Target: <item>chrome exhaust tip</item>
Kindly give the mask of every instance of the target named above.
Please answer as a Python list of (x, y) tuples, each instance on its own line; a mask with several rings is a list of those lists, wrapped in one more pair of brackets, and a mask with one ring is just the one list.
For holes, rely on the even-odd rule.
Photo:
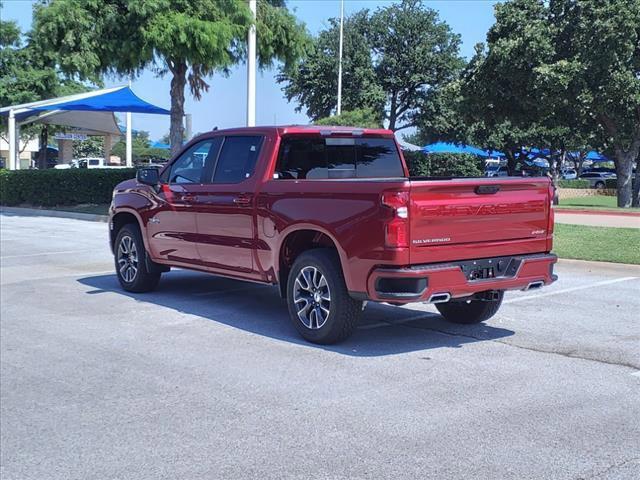
[(525, 291), (526, 291), (538, 289), (544, 286), (544, 282), (542, 281), (535, 281), (530, 283), (522, 290)]
[(447, 302), (451, 299), (451, 295), (446, 292), (442, 292), (444, 293), (436, 293), (432, 294), (429, 298), (428, 303), (443, 303)]

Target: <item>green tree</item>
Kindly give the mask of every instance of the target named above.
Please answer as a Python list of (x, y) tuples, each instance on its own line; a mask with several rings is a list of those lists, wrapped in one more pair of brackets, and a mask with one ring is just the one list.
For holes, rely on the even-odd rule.
[(565, 89), (554, 92), (555, 104), (560, 105), (568, 100), (574, 107), (571, 115), (579, 122), (583, 135), (590, 136), (595, 147), (610, 154), (615, 160), (618, 190), (618, 207), (640, 206), (640, 197), (632, 195), (632, 167), (640, 152), (640, 0), (552, 0), (549, 4), (549, 17), (555, 24), (555, 58), (539, 69), (541, 74), (547, 81), (547, 85), (562, 85)]
[[(297, 111), (305, 110), (307, 115), (313, 120), (330, 117), (337, 104), (337, 86), (339, 35), (339, 19), (333, 18), (329, 20), (330, 28), (319, 33), (303, 59), (290, 67), (281, 69), (278, 81), (284, 85), (283, 90), (289, 101), (296, 99), (298, 103)], [(377, 81), (371, 57), (372, 46), (370, 42), (370, 16), (368, 10), (362, 10), (344, 19), (342, 107), (345, 111), (368, 109), (378, 112), (381, 116), (384, 111), (385, 96)]]
[[(149, 160), (165, 160), (169, 159), (171, 154), (170, 151), (163, 149), (151, 148), (149, 132), (140, 130), (132, 132), (132, 159), (135, 164)], [(122, 159), (126, 157), (126, 142), (122, 138), (112, 146), (112, 154), (118, 156)]]
[(90, 136), (87, 140), (74, 142), (73, 147), (73, 158), (94, 157), (104, 157), (104, 141), (103, 137), (99, 136)]
[[(342, 105), (345, 110), (371, 109), (388, 122), (389, 128), (395, 131), (416, 125), (416, 114), (431, 102), (439, 87), (454, 79), (463, 62), (458, 55), (460, 40), (445, 22), (440, 21), (435, 11), (422, 6), (418, 0), (404, 0), (400, 3), (384, 7), (370, 14), (368, 10), (362, 10), (345, 19), (344, 32)], [(314, 120), (330, 116), (337, 103), (337, 90), (339, 23), (338, 19), (331, 19), (329, 28), (318, 35), (307, 56), (293, 69), (283, 69), (278, 79), (288, 99), (299, 102), (298, 110), (305, 109), (307, 114)]]
[[(246, 58), (246, 36), (253, 21), (247, 2), (243, 0), (130, 0), (126, 3), (119, 0), (46, 0), (42, 5), (38, 5), (34, 13), (34, 29), (45, 52), (57, 62), (63, 72), (77, 75), (81, 78), (97, 79), (105, 73), (134, 77), (146, 68), (152, 68), (159, 76), (170, 75), (171, 115), (170, 138), (173, 153), (181, 147), (184, 136), (183, 120), (186, 84), (197, 101), (210, 88), (206, 78), (216, 72), (228, 73), (230, 68)], [(306, 30), (285, 7), (283, 0), (259, 0), (256, 25), (259, 66), (266, 67), (277, 59), (289, 65), (302, 54), (306, 43)]]
[(483, 159), (474, 155), (466, 154), (426, 154), (422, 152), (404, 152), (404, 156), (408, 163), (410, 175), (415, 176), (447, 177), (451, 176), (458, 177), (481, 177), (484, 173), (484, 163)]
[(345, 111), (340, 114), (319, 119), (313, 123), (317, 125), (325, 125), (350, 126), (368, 128), (382, 128), (382, 123), (380, 119), (374, 111), (365, 109), (359, 109), (361, 110)]
[(614, 156), (618, 175), (618, 205), (625, 208), (632, 204), (631, 174), (633, 162), (640, 149), (640, 0), (512, 0), (495, 6), (496, 21), (487, 34), (487, 49), (480, 47), (462, 76), (459, 102), (456, 107), (465, 123), (467, 136), (474, 143), (501, 150), (507, 155), (511, 172), (523, 161), (521, 151), (532, 146), (558, 151), (561, 159), (571, 150), (585, 151), (592, 147)]
[(540, 74), (535, 68), (551, 57), (554, 52), (550, 26), (546, 8), (540, 0), (516, 0), (495, 5), (496, 21), (487, 34), (487, 45), (477, 45), (475, 54), (462, 76), (460, 88), (461, 97), (458, 109), (466, 125), (468, 139), (473, 143), (505, 152), (511, 175), (524, 163), (523, 149), (533, 146), (545, 146), (550, 132), (544, 119), (548, 110), (541, 94)]
[[(31, 38), (27, 37), (27, 42), (24, 42), (22, 33), (15, 21), (0, 21), (0, 105), (5, 106), (21, 104), (85, 91), (87, 86), (72, 79), (63, 77), (40, 53)], [(40, 146), (45, 147), (48, 142), (48, 134), (57, 128), (46, 125), (36, 125), (31, 124), (23, 126), (20, 130), (21, 138), (26, 142), (40, 135)], [(41, 148), (41, 155), (38, 162), (41, 169), (46, 167), (46, 148)], [(7, 117), (3, 115), (0, 119), (0, 132), (7, 132)]]

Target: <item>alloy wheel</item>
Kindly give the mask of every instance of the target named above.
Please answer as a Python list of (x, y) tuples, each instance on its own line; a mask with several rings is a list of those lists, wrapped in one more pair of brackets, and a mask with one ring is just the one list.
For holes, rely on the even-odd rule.
[(326, 322), (330, 314), (331, 300), (330, 289), (325, 277), (316, 267), (308, 266), (301, 269), (295, 280), (293, 295), (295, 307), (299, 319), (308, 329), (320, 329)]
[(138, 262), (139, 262), (137, 249), (134, 241), (132, 237), (126, 235), (121, 238), (118, 248), (118, 258), (117, 256), (118, 267), (120, 275), (125, 282), (130, 283), (134, 281), (138, 272)]

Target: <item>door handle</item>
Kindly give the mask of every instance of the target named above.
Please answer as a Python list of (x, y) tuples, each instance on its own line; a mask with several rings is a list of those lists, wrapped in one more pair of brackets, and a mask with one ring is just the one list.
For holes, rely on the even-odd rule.
[(233, 200), (234, 203), (238, 205), (249, 205), (251, 202), (251, 197), (243, 195), (236, 197)]
[(185, 203), (189, 204), (197, 202), (197, 196), (189, 194), (183, 194), (179, 196), (179, 200)]

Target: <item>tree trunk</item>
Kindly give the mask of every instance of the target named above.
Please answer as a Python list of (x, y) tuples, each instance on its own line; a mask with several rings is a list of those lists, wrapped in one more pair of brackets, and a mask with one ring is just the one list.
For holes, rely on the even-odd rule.
[(578, 158), (575, 163), (576, 171), (578, 177), (583, 174), (582, 173), (583, 167), (587, 152), (580, 151), (578, 155)]
[(181, 63), (173, 63), (170, 67), (172, 75), (170, 90), (171, 99), (170, 118), (170, 131), (169, 135), (172, 155), (178, 154), (182, 146), (184, 137), (184, 130), (183, 121), (187, 65), (183, 62)]
[(557, 191), (557, 186), (560, 179), (560, 173), (562, 166), (564, 166), (566, 159), (566, 151), (561, 149), (560, 164), (561, 168), (558, 165), (557, 155), (551, 155), (551, 163), (550, 168), (551, 178), (552, 184), (554, 188), (554, 196), (552, 200), (554, 205), (559, 205), (559, 197)]
[(636, 162), (636, 170), (635, 177), (633, 181), (632, 207), (636, 208), (640, 208), (640, 154), (637, 155)]
[(397, 115), (397, 104), (396, 93), (392, 91), (391, 99), (389, 115), (389, 124), (388, 129), (395, 132), (396, 127)]
[(618, 207), (625, 208), (631, 207), (632, 201), (632, 184), (631, 180), (634, 157), (631, 152), (626, 152), (616, 148), (616, 159), (617, 191), (617, 203)]
[(508, 173), (511, 177), (516, 175), (516, 168), (518, 161), (516, 157), (516, 155), (515, 150), (510, 149), (506, 149), (505, 151), (505, 155), (507, 159), (507, 167)]
[(41, 128), (40, 133), (40, 140), (39, 138), (40, 149), (38, 159), (38, 169), (47, 169), (47, 156), (48, 134), (48, 125), (44, 124)]

